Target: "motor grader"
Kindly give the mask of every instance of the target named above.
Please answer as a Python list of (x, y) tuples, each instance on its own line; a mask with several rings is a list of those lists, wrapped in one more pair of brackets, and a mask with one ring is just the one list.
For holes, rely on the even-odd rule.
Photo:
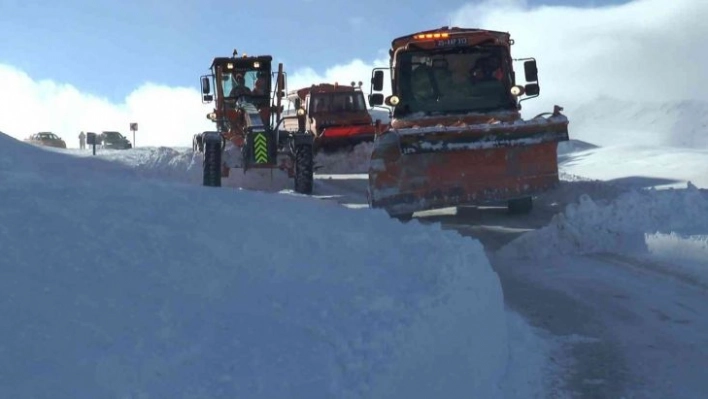
[[(521, 102), (540, 95), (536, 59), (512, 59), (510, 48), (514, 42), (508, 33), (474, 28), (442, 27), (396, 38), (391, 43), (389, 68), (373, 68), (369, 105), (388, 108), (391, 116), (391, 123), (378, 130), (370, 160), (368, 197), (371, 208), (384, 208), (390, 215), (403, 219), (410, 218), (414, 212), (466, 205), (505, 204), (512, 213), (524, 213), (532, 210), (532, 197), (558, 184), (557, 143), (568, 140), (568, 120), (557, 105), (553, 111), (525, 120), (520, 116)], [(526, 85), (517, 84), (514, 61), (523, 62)], [(391, 95), (383, 97), (384, 72), (390, 73)]]
[[(311, 194), (313, 190), (313, 134), (305, 129), (306, 110), (299, 108), (294, 116), (283, 116), (281, 103), (285, 94), (286, 86), (283, 64), (279, 62), (277, 72), (271, 71), (272, 55), (253, 56), (240, 55), (234, 50), (232, 57), (217, 57), (212, 60), (211, 73), (201, 77), (202, 103), (215, 102), (214, 111), (207, 113), (207, 118), (215, 123), (217, 130), (198, 133), (193, 140), (193, 150), (203, 153), (203, 186), (221, 186), (221, 177), (228, 177), (231, 168), (240, 168), (245, 172), (255, 168), (278, 169), (287, 173), (289, 177), (294, 179), (294, 190), (299, 193)], [(296, 120), (294, 129), (289, 130), (282, 127), (285, 120)]]
[[(362, 82), (357, 86), (353, 81), (350, 85), (336, 83), (326, 83), (315, 84), (289, 92), (287, 98), (295, 110), (303, 108), (307, 111), (306, 128), (315, 134), (315, 152), (331, 153), (348, 151), (354, 146), (363, 142), (370, 142), (374, 140), (375, 126), (368, 109), (364, 95), (361, 89)], [(293, 125), (295, 121), (286, 121), (285, 126)]]

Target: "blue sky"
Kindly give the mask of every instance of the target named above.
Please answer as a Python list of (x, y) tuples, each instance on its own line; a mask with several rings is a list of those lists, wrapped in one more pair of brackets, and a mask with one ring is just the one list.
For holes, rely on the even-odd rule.
[[(184, 0), (68, 0), (64, 1), (0, 0), (0, 63), (11, 65), (24, 71), (34, 79), (47, 79), (73, 85), (83, 92), (94, 94), (115, 101), (121, 101), (135, 88), (148, 81), (171, 86), (198, 87), (198, 79), (215, 55), (229, 55), (234, 47), (245, 53), (271, 54), (285, 62), (286, 70), (291, 72), (309, 66), (318, 73), (335, 64), (345, 64), (356, 58), (371, 62), (386, 50), (392, 38), (415, 31), (448, 24), (450, 14), (464, 5), (476, 1), (454, 0), (418, 1), (362, 0), (356, 2), (335, 0), (245, 1)], [(622, 2), (618, 0), (552, 0), (534, 1), (527, 4), (590, 6)]]

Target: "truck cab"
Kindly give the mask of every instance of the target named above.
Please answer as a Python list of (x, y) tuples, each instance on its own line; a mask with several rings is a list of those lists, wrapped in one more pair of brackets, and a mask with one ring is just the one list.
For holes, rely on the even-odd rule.
[(292, 113), (303, 107), (308, 115), (305, 128), (314, 133), (317, 148), (326, 151), (334, 151), (366, 141), (373, 141), (375, 132), (373, 121), (368, 109), (365, 97), (361, 89), (361, 81), (358, 86), (353, 82), (349, 85), (341, 85), (337, 81), (333, 84), (325, 83), (314, 85), (289, 92), (287, 98), (291, 102), (287, 112)]

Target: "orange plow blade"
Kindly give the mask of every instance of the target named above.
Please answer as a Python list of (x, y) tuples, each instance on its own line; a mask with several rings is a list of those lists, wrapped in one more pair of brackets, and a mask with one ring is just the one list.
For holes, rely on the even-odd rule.
[(557, 143), (568, 140), (568, 119), (561, 114), (555, 113), (546, 119), (540, 116), (528, 121), (502, 122), (478, 125), (392, 129), (378, 136), (375, 142), (369, 169), (369, 203), (372, 208), (383, 208), (392, 216), (409, 214), (419, 211), (464, 205), (479, 205), (531, 196), (547, 190), (558, 184)]
[(374, 141), (375, 135), (375, 125), (352, 125), (350, 126), (334, 126), (325, 128), (322, 133), (317, 139), (318, 146), (325, 151), (336, 151), (344, 148), (353, 146), (361, 143)]
[(351, 126), (345, 126), (329, 127), (324, 129), (322, 135), (325, 138), (346, 138), (367, 137), (373, 139), (375, 131), (374, 125), (353, 125)]

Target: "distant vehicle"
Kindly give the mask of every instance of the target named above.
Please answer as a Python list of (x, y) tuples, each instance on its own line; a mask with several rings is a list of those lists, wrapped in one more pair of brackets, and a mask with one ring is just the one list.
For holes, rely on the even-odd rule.
[[(345, 151), (350, 152), (353, 146), (362, 142), (373, 142), (375, 137), (375, 125), (371, 115), (368, 110), (360, 82), (358, 87), (353, 81), (351, 86), (343, 85), (335, 84), (323, 83), (317, 84), (291, 91), (287, 97), (294, 106), (294, 110), (287, 110), (293, 113), (298, 109), (304, 108), (309, 116), (306, 120), (306, 129), (312, 131), (315, 135), (315, 150), (329, 153)], [(298, 120), (285, 120), (283, 124), (285, 128), (296, 129)]]
[(32, 144), (51, 147), (60, 148), (67, 148), (66, 143), (62, 138), (51, 132), (39, 132), (31, 135), (26, 139), (24, 141)]
[(120, 133), (116, 131), (104, 131), (98, 136), (98, 141), (104, 149), (131, 149), (132, 145), (130, 141), (124, 136)]

